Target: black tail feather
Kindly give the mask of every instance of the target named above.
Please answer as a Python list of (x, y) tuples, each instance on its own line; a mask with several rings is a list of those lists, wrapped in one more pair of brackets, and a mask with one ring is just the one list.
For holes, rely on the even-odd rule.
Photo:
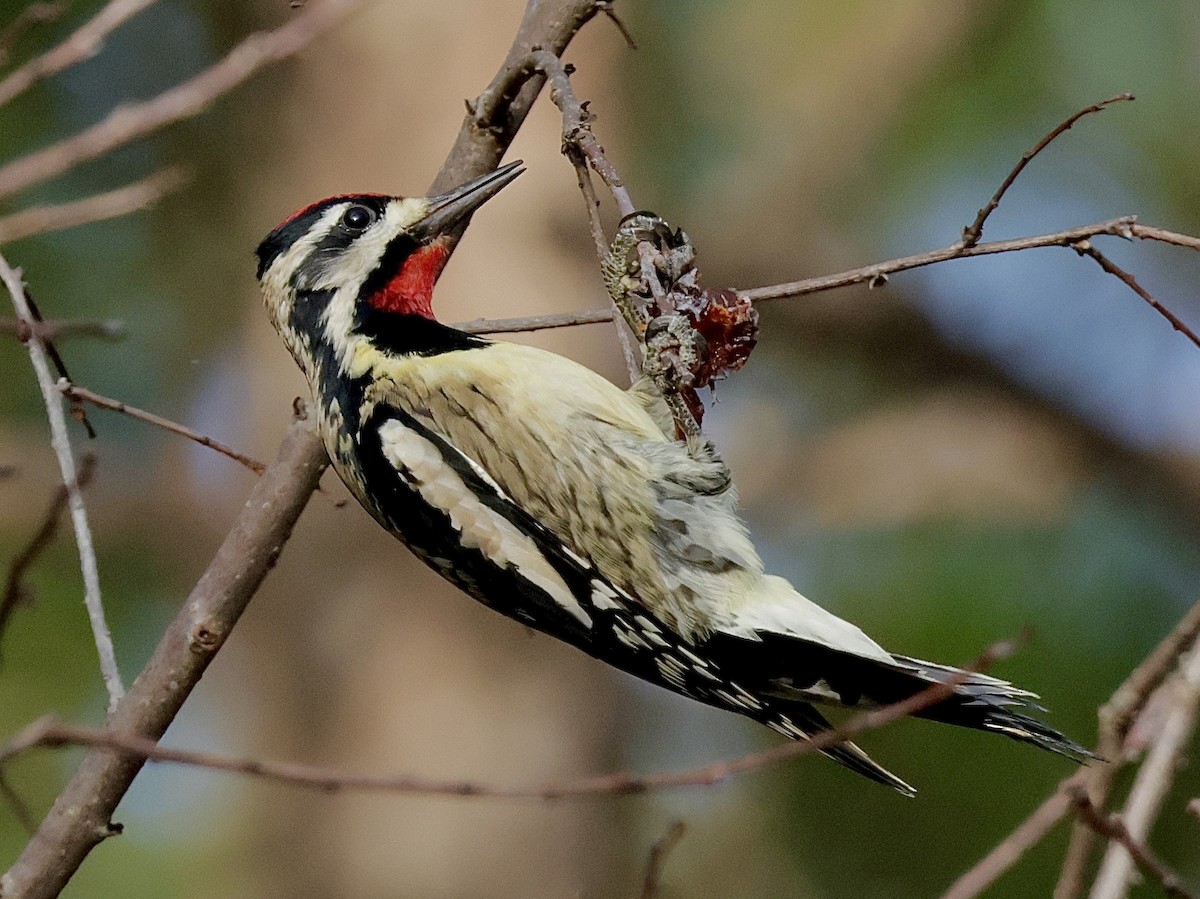
[[(997, 678), (978, 673), (963, 674), (961, 670), (902, 656), (895, 656), (899, 676), (908, 679), (916, 678), (919, 684), (939, 683), (960, 676), (961, 682), (956, 684), (954, 696), (917, 714), (921, 717), (959, 726), (1000, 733), (1017, 740), (1080, 762), (1094, 756), (1091, 752), (1026, 712), (1045, 712), (1044, 708), (1036, 703), (1037, 695)], [(880, 676), (887, 677), (888, 667), (880, 664), (878, 668)]]
[[(1095, 755), (1031, 714), (1045, 711), (1037, 702), (1037, 695), (994, 677), (903, 656), (892, 656), (891, 663), (836, 650), (790, 635), (759, 630), (757, 640), (721, 633), (713, 634), (705, 648), (727, 677), (766, 702), (757, 717), (780, 733), (801, 739), (832, 727), (810, 703), (870, 708), (893, 704), (913, 696), (933, 684), (955, 679), (954, 695), (917, 713), (918, 717), (1003, 735), (1081, 763)], [(823, 754), (867, 777), (912, 796), (912, 788), (877, 764), (852, 743), (844, 743)]]
[[(872, 760), (862, 749), (852, 742), (847, 741), (822, 750), (822, 754), (846, 767), (852, 771), (893, 789), (908, 797), (916, 796), (915, 788)], [(766, 723), (775, 730), (792, 739), (804, 739), (832, 729), (833, 725), (809, 703), (792, 703), (786, 714), (781, 714), (765, 719)]]

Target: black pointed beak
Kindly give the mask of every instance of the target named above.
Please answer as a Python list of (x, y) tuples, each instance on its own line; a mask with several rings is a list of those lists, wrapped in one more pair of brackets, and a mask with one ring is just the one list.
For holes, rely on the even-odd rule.
[(517, 160), (501, 167), (492, 172), (472, 180), (446, 193), (429, 199), (430, 207), (426, 216), (412, 227), (411, 235), (421, 241), (431, 240), (449, 232), (467, 221), (473, 212), (525, 171), (523, 161)]

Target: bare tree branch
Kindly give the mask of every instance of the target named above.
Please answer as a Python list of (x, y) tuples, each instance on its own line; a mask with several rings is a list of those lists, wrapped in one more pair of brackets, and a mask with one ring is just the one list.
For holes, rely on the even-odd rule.
[[(1137, 846), (1147, 838), (1178, 769), (1180, 757), (1187, 747), (1194, 732), (1200, 693), (1200, 645), (1194, 644), (1190, 653), (1183, 661), (1176, 681), (1164, 684), (1159, 691), (1168, 691), (1171, 697), (1170, 712), (1138, 773), (1122, 813), (1120, 826), (1128, 840), (1118, 833), (1115, 844), (1110, 844), (1093, 885), (1091, 899), (1120, 899), (1126, 895), (1134, 863), (1144, 871), (1152, 859), (1147, 850), (1145, 856), (1140, 856)], [(1082, 802), (1091, 810), (1096, 810), (1086, 792), (1081, 792), (1079, 801), (1081, 816), (1090, 826), (1095, 825), (1086, 815)], [(1165, 879), (1156, 874), (1171, 895), (1191, 895), (1181, 890), (1173, 891)]]
[(605, 6), (601, 0), (541, 0), (528, 3), (516, 36), (503, 64), (492, 81), (476, 100), (468, 104), (468, 112), (450, 153), (430, 188), (430, 194), (443, 192), (495, 169), (527, 116), (544, 83), (544, 75), (525, 67), (525, 61), (536, 48), (560, 56), (577, 32)]
[[(877, 283), (894, 274), (952, 260), (1022, 251), (1036, 248), (1063, 247), (1079, 250), (1078, 245), (1100, 235), (1154, 240), (1200, 251), (1200, 239), (1159, 228), (1138, 224), (1132, 215), (1097, 223), (1052, 233), (978, 244), (966, 248), (960, 243), (934, 250), (851, 269), (843, 272), (764, 287), (737, 290), (739, 295), (754, 302), (802, 296), (862, 283)], [(472, 333), (513, 333), (612, 321), (614, 311), (606, 309), (492, 320), (476, 319), (457, 326)], [(1179, 330), (1195, 342), (1195, 335), (1175, 316), (1151, 298), (1149, 302)]]
[(992, 212), (997, 208), (1003, 197), (1029, 162), (1053, 141), (1068, 130), (1080, 119), (1089, 114), (1098, 113), (1114, 103), (1136, 99), (1131, 93), (1126, 92), (1108, 98), (1074, 113), (1048, 133), (1029, 150), (1024, 153), (986, 205), (978, 211), (976, 219), (963, 230), (962, 245), (968, 248), (975, 246), (980, 240), (985, 222)]
[[(278, 557), (328, 461), (311, 422), (301, 420), (290, 428), (275, 461), (256, 483), (239, 518), (158, 645), (150, 661), (133, 684), (126, 698), (111, 712), (102, 733), (122, 733), (153, 744), (170, 724)], [(57, 895), (93, 847), (114, 831), (110, 816), (143, 764), (142, 757), (98, 748), (88, 752), (82, 764), (12, 868), (0, 880), (0, 894), (9, 899), (40, 899)]]
[(0, 105), (4, 105), (39, 81), (56, 74), (99, 53), (107, 36), (132, 16), (153, 4), (156, 0), (110, 0), (110, 2), (59, 45), (15, 70), (0, 82)]
[(609, 189), (623, 218), (636, 210), (629, 194), (615, 168), (606, 157), (604, 149), (599, 143), (591, 128), (591, 115), (587, 109), (587, 104), (580, 101), (574, 92), (570, 79), (570, 70), (553, 54), (538, 50), (531, 53), (524, 65), (539, 72), (549, 80), (551, 101), (561, 110), (563, 118), (563, 147), (574, 146), (585, 157)]
[(655, 899), (659, 894), (662, 872), (668, 857), (685, 835), (687, 828), (683, 820), (675, 820), (668, 827), (666, 831), (653, 846), (648, 860), (639, 899)]
[[(290, 429), (276, 460), (265, 471), (218, 554), (195, 587), (190, 598), (157, 647), (154, 656), (107, 722), (107, 728), (156, 741), (169, 725), (280, 552), (299, 514), (314, 490), (327, 459), (322, 441), (312, 426), (303, 423)], [(92, 850), (111, 830), (112, 813), (144, 762), (97, 747), (86, 754), (84, 761), (12, 868), (0, 878), (0, 893), (7, 899), (40, 899), (56, 896)], [(466, 117), (456, 142), (429, 193), (438, 193), (494, 169), (535, 101), (542, 82), (531, 78), (509, 100), (495, 106), (503, 121), (494, 128), (479, 129), (472, 114)], [(528, 5), (510, 54), (488, 90), (510, 83), (512, 62), (525, 58), (534, 46), (561, 53), (580, 28), (598, 12), (595, 0), (537, 0)], [(340, 0), (307, 10), (285, 28), (313, 28), (316, 10), (332, 10), (323, 16), (339, 14), (354, 5), (353, 0)], [(308, 32), (289, 31), (295, 41)]]
[[(1084, 789), (1080, 787), (1071, 792), (1071, 800), (1081, 820), (1099, 834), (1110, 840), (1113, 848), (1117, 848), (1147, 876), (1159, 883), (1166, 894), (1174, 899), (1200, 899), (1197, 894), (1186, 888), (1179, 876), (1173, 871), (1127, 827), (1126, 823), (1116, 816), (1105, 817), (1092, 803)], [(1117, 899), (1127, 894), (1127, 884), (1123, 879), (1115, 888), (1107, 886), (1102, 868), (1091, 895), (1095, 899)]]
[(84, 585), (84, 599), (97, 649), (102, 676), (109, 695), (110, 708), (114, 707), (125, 693), (117, 665), (111, 636), (104, 613), (97, 563), (87, 513), (78, 479), (61, 397), (58, 393), (55, 380), (50, 370), (46, 345), (33, 329), (35, 318), (20, 275), (0, 254), (0, 277), (9, 293), (18, 318), (29, 326), (30, 332), (26, 344), (44, 401), (51, 431), (51, 443), (57, 457), (72, 519), (79, 554)]
[(37, 26), (51, 23), (58, 20), (66, 11), (69, 5), (68, 0), (45, 0), (45, 2), (31, 2), (0, 30), (0, 65), (7, 65), (13, 49), (25, 34)]
[[(9, 621), (16, 608), (28, 599), (30, 594), (24, 580), (26, 574), (39, 557), (53, 542), (57, 534), (62, 513), (68, 508), (69, 495), (66, 487), (60, 484), (40, 524), (31, 538), (13, 559), (9, 567), (3, 592), (0, 596), (0, 645), (2, 645)], [(88, 453), (82, 458), (78, 473), (77, 481), (80, 488), (86, 487), (94, 473), (96, 457)]]
[(224, 455), (259, 475), (263, 474), (267, 465), (232, 448), (225, 444), (181, 424), (114, 399), (97, 394), (85, 388), (67, 383), (62, 383), (59, 388), (63, 394), (71, 399), (89, 403), (98, 407), (117, 412), (186, 438)]
[(1072, 806), (1067, 786), (1079, 780), (1084, 771), (1065, 781), (1022, 823), (975, 865), (959, 877), (943, 895), (940, 899), (973, 899), (981, 894), (1023, 857), (1024, 853), (1038, 843), (1066, 816)]
[[(974, 899), (1019, 860), (1026, 851), (1042, 839), (1071, 810), (1070, 793), (1078, 787), (1087, 787), (1093, 805), (1100, 807), (1121, 764), (1125, 735), (1153, 691), (1162, 684), (1200, 633), (1200, 602), (1197, 602), (1173, 629), (1129, 675), (1100, 710), (1100, 739), (1095, 758), (1089, 766), (1063, 781), (1052, 795), (1021, 825), (951, 886), (941, 899)], [(1080, 839), (1079, 827), (1092, 836), (1095, 832), (1081, 823), (1073, 835), (1067, 863), (1055, 895), (1058, 899), (1066, 884), (1079, 890), (1091, 843)]]
[(934, 684), (902, 701), (855, 715), (838, 728), (822, 732), (806, 740), (789, 742), (742, 757), (682, 771), (641, 776), (620, 772), (531, 787), (510, 787), (475, 781), (433, 779), (406, 774), (395, 776), (359, 775), (288, 762), (240, 758), (159, 746), (154, 738), (117, 726), (115, 714), (103, 729), (59, 723), (51, 715), (38, 720), (13, 737), (0, 751), (0, 764), (35, 747), (84, 745), (113, 751), (141, 762), (148, 760), (178, 763), (252, 776), (325, 792), (364, 791), (451, 797), (474, 797), (552, 801), (604, 795), (628, 795), (693, 787), (710, 787), (736, 776), (820, 751), (915, 714), (948, 698), (963, 680), (1013, 652), (1016, 641), (1004, 641), (991, 646), (976, 661), (942, 683)]
[(55, 205), (29, 208), (0, 218), (0, 245), (29, 237), (63, 230), (119, 217), (153, 206), (166, 195), (178, 189), (187, 183), (188, 178), (181, 169), (167, 169), (127, 186), (72, 202)]
[(1194, 345), (1200, 348), (1200, 338), (1172, 312), (1147, 292), (1130, 273), (1118, 266), (1101, 253), (1089, 241), (1085, 240), (1072, 245), (1077, 252), (1094, 260), (1106, 272), (1116, 277), (1161, 315), (1169, 321), (1174, 329), (1190, 340)]
[[(1132, 672), (1098, 711), (1098, 735), (1097, 756), (1104, 761), (1097, 761), (1084, 773), (1090, 801), (1098, 808), (1104, 808), (1116, 777), (1127, 763), (1125, 744), (1127, 735), (1154, 691), (1160, 687), (1178, 666), (1180, 657), (1200, 638), (1200, 600), (1180, 620), (1172, 630)], [(1054, 893), (1055, 899), (1074, 899), (1081, 894), (1095, 842), (1095, 832), (1081, 822), (1075, 826), (1065, 857), (1062, 872)]]
[(97, 338), (105, 340), (118, 340), (124, 337), (124, 324), (117, 320), (64, 320), (60, 319), (38, 320), (30, 324), (16, 318), (0, 318), (0, 333), (10, 334), (23, 341), (27, 340), (30, 333), (35, 333), (44, 341), (58, 341), (80, 337)]
[(119, 107), (98, 123), (72, 136), (0, 167), (0, 199), (59, 175), (78, 164), (96, 158), (164, 127), (202, 113), (218, 97), (236, 87), (263, 67), (293, 55), (360, 5), (364, 0), (325, 0), (307, 7), (287, 23), (274, 31), (254, 34), (245, 39), (220, 61), (191, 79), (147, 101)]

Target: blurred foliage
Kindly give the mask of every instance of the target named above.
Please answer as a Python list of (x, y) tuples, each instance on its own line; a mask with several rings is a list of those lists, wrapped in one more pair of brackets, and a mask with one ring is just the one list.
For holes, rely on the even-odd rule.
[[(1131, 212), (1181, 230), (1197, 230), (1195, 132), (1200, 17), (1190, 3), (1166, 4), (1153, 15), (1115, 1), (1080, 9), (1068, 3), (909, 4), (906, 15), (871, 4), (735, 4), (715, 1), (641, 6), (631, 17), (643, 49), (626, 68), (625, 86), (639, 122), (625, 136), (636, 163), (635, 202), (660, 208), (697, 237), (707, 276), (747, 286), (824, 272), (951, 243), (1025, 149), (1073, 110), (1126, 89), (1139, 99), (1081, 122), (1033, 163), (988, 223), (988, 238), (1043, 232)], [(902, 652), (949, 661), (969, 660), (992, 642), (1032, 626), (1033, 641), (997, 672), (1042, 692), (1056, 725), (1086, 741), (1095, 733), (1095, 709), (1196, 598), (1200, 572), (1193, 490), (1107, 435), (1128, 434), (1085, 396), (1066, 395), (1066, 408), (1090, 406), (1087, 418), (1060, 422), (1089, 471), (1052, 521), (993, 520), (984, 506), (972, 516), (823, 530), (803, 508), (753, 507), (749, 513), (769, 562), (813, 597)], [(1069, 360), (1090, 354), (1139, 386), (1173, 345), (1194, 373), (1200, 357), (1152, 314), (1136, 321), (1157, 340), (1132, 340), (1127, 321), (1110, 340), (1104, 332), (1065, 324), (1052, 309), (1103, 281), (1062, 253), (1040, 263), (1079, 273), (1038, 296), (1029, 328), (1013, 330), (1013, 294), (1037, 289), (1025, 257), (1013, 257), (977, 315), (940, 313), (999, 272), (961, 262), (938, 317), (922, 321), (892, 307), (897, 296), (923, 311), (940, 275), (895, 277), (884, 292), (852, 291), (764, 312), (762, 346), (746, 372), (720, 390), (712, 424), (719, 435), (756, 427), (737, 412), (767, 394), (786, 450), (803, 470), (805, 445), (832, 429), (964, 384), (1019, 400), (1040, 416), (1057, 392), (1037, 354), (1070, 351)], [(757, 886), (760, 894), (864, 897), (934, 896), (1026, 816), (1069, 770), (1058, 760), (926, 723), (907, 723), (862, 740), (877, 758), (919, 787), (917, 801), (906, 802), (805, 761), (776, 779), (763, 777), (760, 798), (775, 814), (780, 852), (792, 852), (813, 881), (805, 887)], [(1195, 823), (1182, 813), (1182, 803), (1200, 788), (1200, 774), (1191, 769), (1179, 779), (1153, 837), (1156, 849), (1194, 878)], [(1066, 840), (1061, 833), (1022, 862), (995, 894), (1045, 897), (1056, 878)], [(789, 121), (785, 112), (828, 90), (838, 98), (824, 106), (864, 125), (830, 164), (821, 131), (839, 131), (837, 120)], [(1122, 260), (1159, 286), (1192, 260), (1135, 247)], [(923, 58), (864, 52), (883, 43), (873, 16), (902, 20)], [(748, 446), (732, 457), (735, 467), (761, 464), (774, 446)], [(1194, 322), (1200, 307), (1184, 288), (1167, 302)], [(823, 71), (852, 68), (862, 84), (823, 85)], [(761, 175), (744, 171), (746, 158), (782, 161)], [(751, 223), (731, 203), (740, 193), (762, 219)], [(1172, 402), (1172, 398), (1144, 389), (1131, 402)], [(1194, 396), (1177, 396), (1179, 416), (1195, 415)], [(680, 873), (681, 895), (710, 895)], [(1039, 194), (1075, 195), (1073, 202), (1039, 203)], [(1139, 300), (1113, 289), (1122, 311)], [(987, 326), (998, 336), (982, 343), (974, 335)]]

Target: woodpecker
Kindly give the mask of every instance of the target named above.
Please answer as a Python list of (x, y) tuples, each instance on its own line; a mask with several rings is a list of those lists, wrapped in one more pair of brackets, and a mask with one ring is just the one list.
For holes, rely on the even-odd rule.
[[(479, 207), (524, 171), (517, 161), (434, 198), (368, 194), (338, 195), (307, 206), (278, 225), (257, 247), (258, 271), (268, 316), (310, 383), (323, 440), (338, 475), (368, 512), (437, 572), (492, 609), (558, 638), (617, 668), (696, 700), (750, 717), (793, 739), (804, 739), (832, 727), (814, 704), (867, 708), (895, 702), (952, 677), (960, 678), (951, 697), (919, 713), (924, 718), (999, 733), (1081, 761), (1088, 752), (1029, 714), (1037, 697), (1000, 679), (889, 653), (857, 627), (806, 599), (781, 577), (768, 575), (736, 511), (736, 493), (728, 469), (709, 441), (676, 439), (660, 395), (644, 381), (625, 391), (580, 364), (543, 350), (474, 336), (436, 321), (431, 304), (433, 288), (449, 256), (450, 237)], [(914, 789), (847, 741), (823, 753), (862, 775), (912, 796)]]

